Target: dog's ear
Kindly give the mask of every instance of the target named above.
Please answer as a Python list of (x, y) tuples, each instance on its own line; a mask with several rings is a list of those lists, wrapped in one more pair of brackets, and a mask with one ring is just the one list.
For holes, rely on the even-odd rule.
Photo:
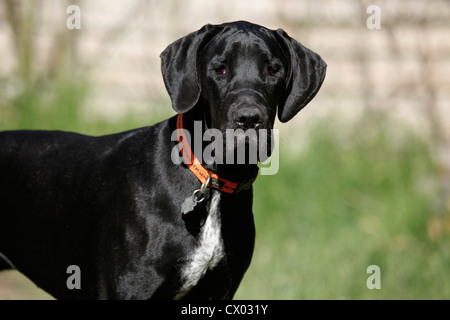
[(201, 85), (198, 73), (198, 56), (204, 46), (215, 34), (215, 26), (209, 24), (202, 27), (199, 31), (193, 32), (169, 45), (160, 55), (161, 61), (161, 69), (165, 85), (171, 99), (174, 110), (179, 113), (184, 113), (191, 109), (197, 102), (200, 96), (201, 90)]
[(324, 80), (326, 72), (326, 64), (319, 55), (310, 50), (294, 39), (290, 38), (282, 29), (278, 29), (275, 33), (278, 41), (284, 50), (289, 64), (286, 81), (286, 89), (281, 98), (278, 107), (278, 117), (281, 122), (286, 122), (293, 118), (298, 112), (312, 100), (320, 88)]

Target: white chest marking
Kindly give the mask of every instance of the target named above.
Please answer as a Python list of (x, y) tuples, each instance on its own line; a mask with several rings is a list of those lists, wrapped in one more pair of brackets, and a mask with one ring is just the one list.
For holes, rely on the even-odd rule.
[(199, 233), (197, 246), (189, 257), (188, 255), (186, 264), (182, 267), (180, 272), (182, 284), (179, 293), (175, 298), (176, 299), (182, 298), (191, 288), (195, 286), (208, 270), (212, 270), (225, 256), (224, 248), (221, 231), (221, 215), (219, 205), (221, 195), (219, 191), (211, 190), (212, 194), (209, 212), (205, 222)]

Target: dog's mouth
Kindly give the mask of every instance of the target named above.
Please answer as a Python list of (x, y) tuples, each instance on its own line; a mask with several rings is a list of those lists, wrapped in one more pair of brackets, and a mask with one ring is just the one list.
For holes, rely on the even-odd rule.
[(223, 133), (223, 149), (225, 153), (223, 154), (224, 163), (229, 164), (256, 164), (265, 161), (270, 155), (273, 149), (272, 135), (272, 129), (261, 129), (253, 128), (243, 129), (239, 128), (237, 129), (227, 129), (221, 133)]
[[(211, 140), (213, 143), (205, 148), (206, 154), (211, 155), (210, 158), (214, 158), (214, 162), (224, 164), (255, 164), (266, 161), (271, 155), (274, 148), (273, 136), (273, 122), (270, 117), (266, 117), (263, 112), (254, 117), (249, 116), (249, 114), (244, 114), (243, 122), (230, 111), (226, 114), (218, 115), (220, 117), (213, 117), (214, 120), (211, 126), (216, 132)], [(216, 121), (222, 117), (222, 121)]]

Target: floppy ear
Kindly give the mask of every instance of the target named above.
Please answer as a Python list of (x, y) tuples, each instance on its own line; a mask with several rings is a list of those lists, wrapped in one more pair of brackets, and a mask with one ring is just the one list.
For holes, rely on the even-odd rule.
[(197, 102), (200, 96), (201, 91), (201, 87), (198, 75), (198, 60), (199, 53), (204, 46), (214, 35), (215, 27), (209, 24), (204, 26), (198, 31), (191, 33), (169, 45), (160, 55), (161, 61), (161, 68), (164, 81), (167, 90), (172, 101), (172, 106), (177, 113), (184, 113), (191, 109)]
[(278, 117), (281, 122), (286, 122), (293, 118), (298, 112), (312, 100), (320, 88), (324, 80), (326, 72), (326, 64), (319, 55), (305, 47), (294, 39), (290, 38), (282, 29), (278, 29), (276, 33), (278, 40), (285, 51), (289, 64), (286, 81), (286, 89), (280, 100), (278, 107)]

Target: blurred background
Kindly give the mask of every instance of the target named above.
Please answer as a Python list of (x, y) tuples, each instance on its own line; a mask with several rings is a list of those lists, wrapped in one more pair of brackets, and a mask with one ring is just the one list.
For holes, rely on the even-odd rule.
[[(55, 0), (3, 0), (0, 5), (0, 130), (35, 129), (74, 131), (86, 134), (102, 135), (153, 124), (174, 114), (161, 77), (159, 55), (170, 43), (207, 23), (218, 24), (235, 20), (246, 20), (273, 29), (282, 28), (291, 36), (322, 56), (328, 65), (327, 77), (316, 98), (289, 123), (275, 126), (280, 129), (280, 169), (276, 175), (259, 177), (255, 183), (254, 210), (257, 235), (254, 257), (235, 298), (240, 299), (450, 299), (450, 1), (436, 0), (361, 1), (357, 0), (271, 0), (248, 1), (228, 0), (126, 0), (67, 1)], [(50, 298), (17, 272), (0, 272), (0, 299), (43, 299)], [(381, 289), (369, 290), (366, 285), (369, 265), (380, 266)], [(65, 12), (73, 3), (81, 9), (81, 28), (71, 30), (65, 25), (73, 12)], [(374, 12), (366, 13), (369, 5), (378, 5), (381, 15), (381, 29), (370, 30), (366, 22)]]

